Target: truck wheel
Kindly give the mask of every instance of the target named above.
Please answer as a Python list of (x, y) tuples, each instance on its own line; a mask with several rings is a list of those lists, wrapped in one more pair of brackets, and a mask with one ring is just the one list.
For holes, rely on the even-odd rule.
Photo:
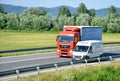
[(72, 58), (72, 61), (76, 60)]

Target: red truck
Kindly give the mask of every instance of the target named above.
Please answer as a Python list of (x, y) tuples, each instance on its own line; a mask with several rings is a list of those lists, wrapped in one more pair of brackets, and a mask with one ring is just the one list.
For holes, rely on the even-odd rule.
[(57, 45), (57, 56), (61, 57), (62, 56), (72, 57), (72, 52), (75, 46), (78, 41), (93, 40), (102, 40), (102, 28), (99, 26), (64, 26), (64, 28), (62, 32), (59, 32), (59, 33), (56, 39)]

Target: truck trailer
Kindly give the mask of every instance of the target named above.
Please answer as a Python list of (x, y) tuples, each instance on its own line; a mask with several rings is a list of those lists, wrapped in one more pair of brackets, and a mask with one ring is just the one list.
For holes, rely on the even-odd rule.
[(72, 57), (72, 52), (78, 41), (94, 40), (98, 40), (102, 41), (102, 27), (100, 26), (64, 26), (63, 31), (59, 32), (59, 34), (58, 34), (56, 39), (57, 45), (57, 56), (61, 57), (62, 56)]

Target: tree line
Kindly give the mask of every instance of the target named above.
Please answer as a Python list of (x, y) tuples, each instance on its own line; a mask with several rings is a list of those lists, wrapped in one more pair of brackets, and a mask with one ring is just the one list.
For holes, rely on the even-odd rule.
[(63, 28), (63, 26), (68, 25), (81, 26), (79, 25), (89, 26), (87, 25), (94, 26), (102, 26), (103, 32), (109, 32), (116, 33), (120, 33), (120, 11), (117, 10), (113, 5), (109, 7), (108, 8), (108, 12), (107, 16), (103, 18), (99, 17), (96, 17), (95, 10), (96, 9), (87, 9), (87, 8), (84, 3), (80, 3), (78, 9), (77, 7), (77, 11), (73, 14), (71, 14), (70, 10), (65, 6), (61, 6), (58, 11), (58, 16), (51, 18), (50, 17), (48, 13), (42, 8), (29, 8), (25, 9), (22, 13), (18, 14), (14, 13), (10, 14), (6, 13), (2, 7), (0, 7), (0, 29), (3, 30), (15, 30), (20, 31), (25, 30), (29, 31), (33, 30), (38, 31), (61, 31)]

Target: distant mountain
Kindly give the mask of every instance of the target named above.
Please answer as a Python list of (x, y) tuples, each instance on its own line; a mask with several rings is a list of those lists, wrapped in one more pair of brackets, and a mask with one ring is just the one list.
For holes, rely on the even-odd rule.
[[(56, 16), (58, 15), (58, 11), (61, 6), (57, 6), (59, 7), (47, 8), (44, 7), (45, 10), (49, 13), (51, 17)], [(72, 8), (74, 7), (67, 6), (69, 9), (71, 13), (72, 14), (76, 12), (77, 8)]]
[[(107, 8), (103, 8), (103, 9), (96, 10), (96, 16), (101, 17), (105, 17), (108, 13), (108, 9)], [(118, 10), (120, 10), (120, 8), (115, 8)]]
[[(6, 4), (0, 4), (0, 6), (2, 6), (7, 13), (21, 13), (28, 7), (16, 6)], [(58, 12), (58, 11), (61, 6), (56, 7), (51, 8), (41, 7), (43, 8), (48, 12), (51, 17), (57, 16)], [(96, 16), (101, 17), (105, 17), (108, 13), (108, 9), (107, 8), (103, 8), (103, 9), (96, 10)], [(72, 8), (74, 7), (67, 6), (72, 14), (76, 12), (77, 10), (77, 8)], [(116, 8), (119, 9), (120, 11), (120, 8)]]
[(108, 13), (108, 9), (107, 8), (103, 8), (103, 9), (96, 10), (96, 16), (101, 17), (105, 17)]
[(20, 13), (24, 11), (22, 10), (24, 10), (28, 7), (16, 6), (5, 4), (0, 4), (0, 7), (1, 5), (3, 9), (4, 7), (4, 10), (8, 13)]
[[(7, 13), (18, 13), (18, 14), (23, 12), (27, 7), (17, 6), (10, 5), (6, 4), (0, 4), (0, 6), (2, 6)], [(58, 11), (61, 6), (56, 7), (51, 8), (41, 7), (43, 8), (48, 12), (51, 17), (56, 16), (57, 16), (58, 12)], [(75, 8), (67, 6), (71, 12), (72, 14), (76, 12), (77, 8)]]

